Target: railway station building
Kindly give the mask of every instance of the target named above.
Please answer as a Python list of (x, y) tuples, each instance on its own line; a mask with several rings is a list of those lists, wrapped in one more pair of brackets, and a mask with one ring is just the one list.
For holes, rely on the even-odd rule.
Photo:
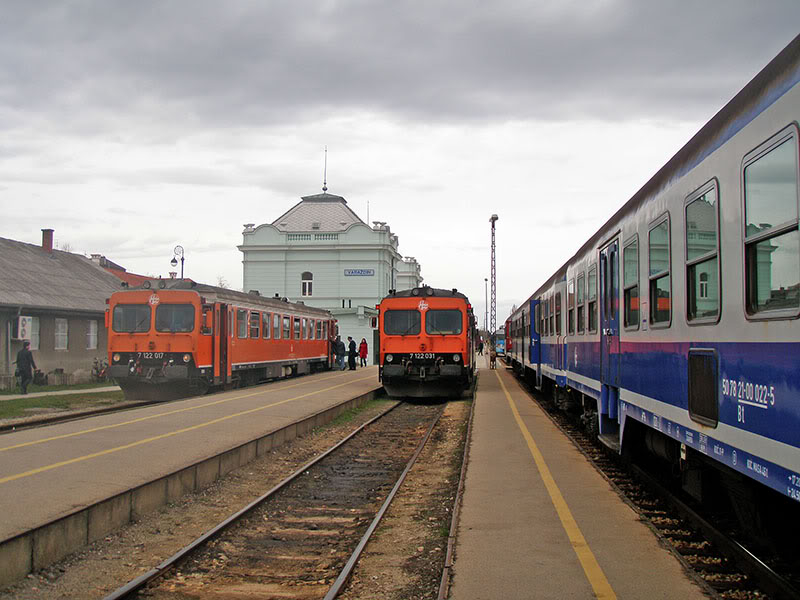
[(423, 280), (420, 266), (413, 257), (401, 257), (398, 237), (385, 222), (374, 221), (371, 227), (351, 209), (343, 197), (328, 193), (324, 186), (323, 193), (302, 197), (300, 202), (272, 222), (259, 225), (245, 224), (243, 232), (243, 243), (238, 248), (243, 254), (243, 291), (257, 291), (264, 296), (275, 296), (329, 310), (339, 322), (339, 331), (344, 342), (349, 335), (358, 343), (365, 337), (369, 345), (368, 363), (373, 364), (377, 318), (376, 304), (392, 289), (406, 289), (419, 286)]

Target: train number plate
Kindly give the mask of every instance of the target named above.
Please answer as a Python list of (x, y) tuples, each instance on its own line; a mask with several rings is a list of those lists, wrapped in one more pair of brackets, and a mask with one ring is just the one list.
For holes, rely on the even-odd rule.
[(146, 359), (161, 359), (165, 356), (163, 352), (137, 352), (137, 358)]
[(418, 359), (431, 359), (435, 358), (435, 354), (433, 353), (413, 353), (411, 358)]

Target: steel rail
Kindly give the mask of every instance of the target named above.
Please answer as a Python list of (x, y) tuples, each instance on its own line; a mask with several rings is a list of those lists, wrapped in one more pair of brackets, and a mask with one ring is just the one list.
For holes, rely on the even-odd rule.
[(450, 588), (450, 575), (454, 562), (454, 549), (462, 497), (465, 486), (465, 480), (468, 462), (469, 462), (469, 449), (475, 409), (475, 400), (473, 397), (468, 423), (462, 460), (460, 476), (455, 499), (454, 500), (446, 553), (445, 562), (440, 583), (438, 595), (438, 600), (445, 600), (448, 596)]
[(322, 600), (334, 600), (346, 584), (362, 552), (390, 505), (403, 482), (427, 443), (435, 426), (439, 421), (444, 411), (444, 408), (430, 425), (425, 435), (418, 445), (414, 453), (378, 512), (334, 583)]
[(118, 600), (130, 597), (149, 583), (158, 578), (199, 547), (205, 544), (216, 537), (267, 500), (302, 474), (337, 450), (370, 425), (377, 421), (399, 406), (402, 402), (396, 402), (385, 410), (359, 427), (333, 446), (307, 463), (262, 495), (178, 551), (155, 567), (106, 596), (102, 600)]

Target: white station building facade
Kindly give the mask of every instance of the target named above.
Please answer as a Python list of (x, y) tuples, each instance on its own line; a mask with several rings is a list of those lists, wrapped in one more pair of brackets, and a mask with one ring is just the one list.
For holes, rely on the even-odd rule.
[(277, 296), (330, 310), (339, 322), (339, 331), (344, 341), (351, 335), (359, 344), (364, 337), (369, 345), (369, 363), (373, 363), (374, 335), (377, 325), (377, 311), (375, 307), (390, 289), (407, 289), (422, 285), (420, 266), (413, 257), (403, 258), (398, 251), (398, 238), (386, 223), (375, 221), (371, 227), (360, 219), (343, 197), (327, 193), (327, 188), (323, 188), (323, 193), (306, 197), (273, 222), (260, 225), (245, 224), (243, 234), (243, 242), (239, 249), (243, 254), (243, 288), (246, 292), (256, 290), (263, 296)]

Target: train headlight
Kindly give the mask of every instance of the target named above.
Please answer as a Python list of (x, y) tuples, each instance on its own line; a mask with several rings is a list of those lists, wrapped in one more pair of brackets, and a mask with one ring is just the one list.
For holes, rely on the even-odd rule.
[(454, 354), (452, 358), (455, 363), (459, 363), (461, 359), (461, 358), (460, 354)]
[(385, 357), (385, 362), (390, 363), (393, 361), (393, 355), (391, 354), (387, 354)]
[(183, 355), (183, 362), (185, 363), (189, 363), (191, 359), (191, 355), (187, 353)]
[(112, 355), (112, 361), (115, 363), (119, 362), (121, 358), (120, 354), (116, 353)]

